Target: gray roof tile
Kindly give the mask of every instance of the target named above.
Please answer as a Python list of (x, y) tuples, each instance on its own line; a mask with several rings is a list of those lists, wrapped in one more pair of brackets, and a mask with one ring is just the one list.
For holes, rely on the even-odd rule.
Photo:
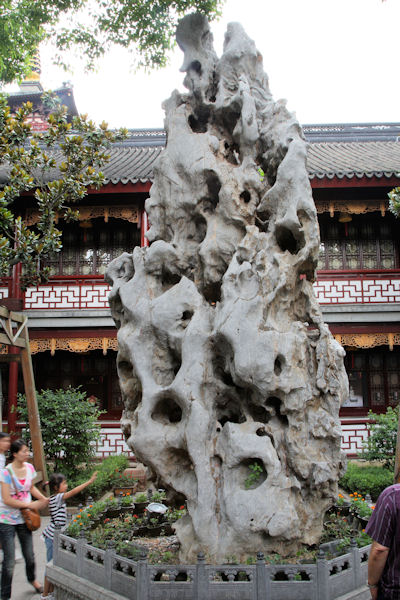
[(310, 178), (335, 177), (343, 178), (364, 177), (385, 177), (400, 176), (400, 142), (367, 141), (369, 142), (338, 142), (324, 143), (316, 142), (308, 144), (308, 152), (307, 163)]
[[(395, 176), (400, 177), (400, 124), (355, 124), (351, 125), (308, 125), (304, 127), (305, 136), (308, 143), (308, 168), (310, 179), (327, 177), (332, 178), (390, 177)], [(164, 130), (143, 130), (131, 130), (127, 140), (114, 144), (110, 152), (110, 160), (103, 170), (105, 175), (106, 183), (145, 183), (153, 180), (153, 165), (165, 146), (166, 136)], [(0, 185), (6, 181), (7, 177), (6, 169), (0, 165)], [(347, 141), (336, 141), (343, 139)]]

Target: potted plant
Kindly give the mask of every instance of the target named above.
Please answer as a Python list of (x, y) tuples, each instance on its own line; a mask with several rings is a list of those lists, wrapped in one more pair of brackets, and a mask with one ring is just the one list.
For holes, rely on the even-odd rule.
[(120, 496), (119, 500), (118, 500), (120, 507), (120, 511), (124, 513), (132, 511), (135, 507), (135, 505), (133, 502), (133, 498), (131, 494), (127, 492), (127, 494)]
[(338, 498), (335, 504), (332, 508), (332, 510), (342, 516), (348, 516), (350, 513), (350, 509), (351, 505), (350, 501), (346, 500), (344, 496), (340, 493), (339, 492), (338, 497)]
[(135, 509), (137, 513), (143, 512), (143, 511), (146, 507), (148, 504), (148, 499), (146, 494), (144, 493), (137, 493), (134, 498)]
[(118, 517), (120, 513), (118, 502), (115, 497), (111, 498), (106, 499), (106, 513), (108, 518), (110, 519)]
[(147, 535), (150, 537), (157, 537), (160, 535), (162, 527), (157, 517), (153, 517), (149, 519), (147, 527)]
[(151, 502), (161, 503), (165, 504), (166, 497), (166, 493), (165, 490), (158, 490), (153, 493), (151, 497)]
[(124, 494), (130, 493), (132, 496), (135, 492), (137, 487), (138, 480), (132, 477), (134, 476), (131, 474), (120, 473), (116, 472), (113, 482), (113, 493), (115, 497), (118, 497), (121, 493)]

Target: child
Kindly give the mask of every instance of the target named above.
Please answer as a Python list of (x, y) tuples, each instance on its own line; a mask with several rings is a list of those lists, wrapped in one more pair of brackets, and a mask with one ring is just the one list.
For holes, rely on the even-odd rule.
[(6, 454), (9, 450), (10, 449), (11, 439), (9, 434), (4, 432), (0, 432), (0, 471), (2, 471), (5, 467), (6, 458)]
[[(68, 491), (68, 484), (65, 476), (59, 473), (52, 474), (49, 481), (50, 492), (49, 509), (51, 521), (43, 532), (45, 542), (47, 551), (47, 562), (51, 561), (53, 557), (53, 542), (55, 526), (62, 528), (67, 523), (66, 500), (74, 496), (94, 482), (97, 476), (97, 471), (92, 474), (89, 480)], [(53, 585), (45, 578), (43, 594), (41, 595), (41, 599), (53, 600)]]

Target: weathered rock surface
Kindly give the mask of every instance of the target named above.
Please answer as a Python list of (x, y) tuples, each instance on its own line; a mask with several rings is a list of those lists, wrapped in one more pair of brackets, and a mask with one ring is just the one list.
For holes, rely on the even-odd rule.
[[(312, 287), (319, 248), (318, 225), (306, 168), (306, 147), (299, 124), (282, 103), (272, 100), (259, 52), (238, 23), (229, 24), (221, 59), (215, 54), (207, 21), (197, 14), (184, 18), (177, 29), (177, 40), (184, 53), (185, 84), (190, 93), (183, 95), (175, 91), (165, 103), (167, 145), (155, 168), (155, 178), (146, 207), (150, 219), (149, 248), (137, 248), (112, 262), (106, 275), (113, 286), (109, 301), (118, 330), (118, 371), (125, 404), (122, 428), (137, 457), (152, 469), (161, 484), (186, 497), (189, 515), (176, 526), (184, 558), (189, 560), (201, 549), (216, 560), (261, 550), (287, 553), (301, 544), (318, 542), (324, 512), (336, 497), (341, 461), (339, 407), (348, 390), (341, 346), (335, 341), (323, 321)], [(260, 466), (258, 480), (247, 489), (250, 464)]]

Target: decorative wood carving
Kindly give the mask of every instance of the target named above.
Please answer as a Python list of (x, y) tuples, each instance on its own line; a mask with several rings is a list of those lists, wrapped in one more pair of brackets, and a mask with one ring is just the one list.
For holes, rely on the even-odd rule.
[[(114, 218), (126, 220), (132, 223), (139, 223), (139, 210), (137, 206), (114, 205), (112, 206), (78, 206), (79, 211), (78, 220), (80, 221), (84, 221), (100, 217), (104, 217), (104, 221), (108, 222), (109, 218)], [(24, 222), (27, 226), (33, 225), (39, 221), (39, 211), (35, 208), (27, 208), (26, 215)]]
[(372, 348), (378, 346), (387, 345), (391, 351), (395, 345), (400, 345), (400, 333), (367, 333), (365, 334), (335, 334), (335, 338), (343, 347), (364, 348)]
[(117, 351), (118, 347), (117, 338), (40, 338), (36, 339), (30, 340), (31, 353), (34, 354), (50, 350), (52, 357), (57, 350), (64, 350), (76, 353), (81, 353), (101, 349), (104, 355), (106, 355), (109, 349)]
[(319, 214), (328, 212), (332, 218), (335, 212), (343, 212), (351, 214), (363, 214), (380, 211), (382, 216), (384, 216), (389, 206), (389, 202), (385, 200), (365, 201), (351, 201), (347, 202), (338, 200), (333, 202), (325, 201), (317, 201), (316, 204), (317, 213)]

